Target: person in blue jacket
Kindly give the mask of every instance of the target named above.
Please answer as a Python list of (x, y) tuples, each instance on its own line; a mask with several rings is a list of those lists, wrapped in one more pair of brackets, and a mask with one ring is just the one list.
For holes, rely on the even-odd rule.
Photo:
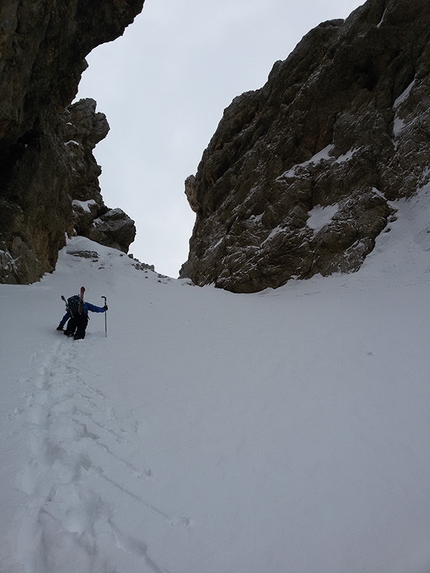
[(109, 309), (106, 304), (102, 307), (99, 307), (87, 302), (83, 302), (81, 305), (80, 310), (73, 313), (69, 309), (61, 320), (57, 330), (63, 330), (64, 324), (68, 321), (66, 329), (64, 331), (64, 335), (72, 337), (76, 340), (85, 338), (85, 333), (89, 318), (88, 317), (88, 311), (100, 313), (105, 312)]

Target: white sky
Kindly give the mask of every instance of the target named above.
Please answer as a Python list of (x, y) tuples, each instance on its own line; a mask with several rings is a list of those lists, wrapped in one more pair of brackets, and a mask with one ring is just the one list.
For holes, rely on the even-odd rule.
[(290, 0), (146, 0), (143, 11), (126, 31), (123, 37), (99, 47), (87, 58), (90, 66), (83, 76), (78, 97), (93, 97), (98, 103), (97, 110), (106, 113), (111, 129), (107, 138), (96, 146), (95, 155), (103, 170), (101, 185), (105, 203), (110, 207), (122, 207), (136, 222), (138, 234), (129, 251), (143, 262), (155, 265), (157, 271), (175, 277), (188, 255), (188, 244), (195, 218), (184, 195), (184, 181), (187, 176), (196, 172), (202, 154), (215, 130), (224, 110), (238, 94), (263, 86), (275, 61), (285, 59), (304, 35), (322, 21), (345, 17), (364, 2), (359, 0), (321, 0), (306, 2)]

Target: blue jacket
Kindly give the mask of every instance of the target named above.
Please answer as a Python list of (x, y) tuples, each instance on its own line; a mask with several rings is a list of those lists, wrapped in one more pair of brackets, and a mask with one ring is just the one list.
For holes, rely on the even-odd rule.
[(84, 302), (83, 307), (83, 312), (84, 314), (88, 314), (88, 310), (92, 312), (95, 312), (100, 313), (105, 312), (105, 307), (99, 307), (87, 302)]
[[(82, 310), (84, 315), (88, 315), (88, 311), (100, 313), (105, 312), (105, 307), (99, 307), (87, 302), (84, 302)], [(71, 314), (68, 310), (65, 315), (63, 317), (59, 325), (62, 328), (67, 321), (67, 320), (71, 318)]]

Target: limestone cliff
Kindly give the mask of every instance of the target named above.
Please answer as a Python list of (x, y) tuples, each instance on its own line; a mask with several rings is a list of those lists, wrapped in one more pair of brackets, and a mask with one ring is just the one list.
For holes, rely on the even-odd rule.
[(119, 37), (142, 9), (144, 0), (106, 0), (102, 2), (83, 2), (79, 0), (8, 0), (0, 5), (0, 282), (32, 282), (55, 267), (58, 251), (65, 243), (65, 234), (75, 230), (88, 236), (95, 232), (99, 238), (126, 251), (134, 236), (134, 223), (125, 215), (114, 209), (115, 227), (119, 227), (118, 216), (123, 220), (121, 236), (117, 241), (101, 224), (103, 218), (112, 219), (101, 198), (98, 182), (100, 170), (91, 154), (95, 144), (106, 135), (109, 128), (104, 115), (95, 112), (95, 102), (88, 100), (70, 105), (76, 94), (80, 78), (87, 65), (84, 57), (96, 46)]
[(236, 292), (252, 292), (285, 284), (292, 277), (306, 278), (318, 273), (348, 272), (357, 270), (374, 246), (375, 239), (395, 215), (389, 201), (412, 194), (430, 180), (430, 3), (426, 0), (369, 0), (347, 19), (325, 22), (305, 36), (286, 60), (275, 64), (264, 87), (236, 98), (226, 110), (216, 132), (204, 153), (196, 175), (186, 180), (186, 193), (196, 217), (188, 259), (181, 271), (181, 277), (189, 277), (198, 285), (211, 284)]

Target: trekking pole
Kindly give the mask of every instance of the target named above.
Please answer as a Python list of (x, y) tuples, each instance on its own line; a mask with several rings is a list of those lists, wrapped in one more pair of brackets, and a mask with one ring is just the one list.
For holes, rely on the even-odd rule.
[[(107, 309), (106, 307), (105, 314), (105, 337), (107, 337)], [(104, 299), (104, 306), (107, 307), (106, 296), (102, 296), (100, 297)]]

